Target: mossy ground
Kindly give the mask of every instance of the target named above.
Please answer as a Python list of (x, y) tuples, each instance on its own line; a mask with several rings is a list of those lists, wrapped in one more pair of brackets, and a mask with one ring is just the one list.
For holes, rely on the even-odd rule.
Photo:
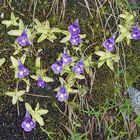
[[(7, 90), (11, 90), (15, 88), (14, 72), (9, 68), (11, 64), (10, 61), (10, 56), (14, 51), (14, 50), (11, 44), (15, 39), (7, 35), (7, 31), (4, 25), (0, 25), (0, 57), (6, 57), (6, 63), (0, 71), (0, 90), (1, 94), (0, 99), (0, 139), (5, 140), (21, 140), (25, 139), (32, 140), (43, 140), (50, 139), (47, 134), (41, 130), (39, 126), (36, 127), (36, 129), (29, 133), (24, 133), (20, 126), (24, 116), (25, 111), (24, 107), (24, 103), (20, 103), (20, 114), (18, 117), (17, 111), (17, 107), (11, 104), (11, 99), (3, 95)], [(43, 67), (47, 67), (48, 71), (47, 74), (55, 79), (55, 83), (48, 85), (51, 87), (51, 91), (46, 89), (42, 90), (35, 87), (35, 84), (31, 89), (31, 94), (43, 95), (47, 95), (49, 98), (39, 98), (31, 96), (26, 97), (26, 101), (27, 101), (35, 108), (36, 103), (40, 101), (41, 107), (48, 108), (49, 112), (44, 118), (46, 125), (42, 128), (48, 132), (53, 132), (52, 139), (61, 140), (65, 137), (70, 140), (70, 136), (62, 124), (68, 124), (68, 117), (64, 118), (63, 116), (59, 111), (57, 107), (58, 106), (64, 111), (65, 104), (58, 103), (53, 92), (54, 87), (58, 84), (58, 77), (53, 75), (50, 66), (55, 62), (56, 58), (62, 51), (64, 45), (59, 43), (57, 40), (55, 43), (51, 43), (48, 41), (44, 41), (39, 44), (33, 44), (36, 49), (41, 47), (44, 50), (39, 54), (42, 58)], [(84, 4), (82, 0), (77, 2), (73, 0), (67, 2), (67, 5), (64, 20), (60, 22), (59, 21), (60, 14), (56, 14), (55, 8), (47, 18), (47, 14), (51, 6), (51, 2), (43, 1), (38, 1), (35, 10), (35, 17), (42, 21), (49, 19), (52, 26), (56, 26), (62, 29), (67, 29), (68, 25), (77, 18), (80, 20), (81, 32), (86, 34), (87, 36), (85, 40), (85, 48), (90, 44), (97, 42), (96, 46), (91, 46), (87, 53), (88, 54), (94, 53), (94, 51), (98, 48), (102, 49), (102, 43), (104, 34), (109, 35), (109, 27), (103, 30), (100, 21), (100, 19), (96, 12), (94, 3), (90, 3), (91, 10), (93, 18), (90, 16), (89, 12), (86, 7), (80, 4)], [(123, 73), (120, 77), (120, 85), (116, 85), (116, 75), (111, 71), (104, 65), (102, 68), (97, 70), (92, 92), (91, 95), (87, 95), (86, 99), (87, 99), (89, 106), (98, 110), (109, 99), (110, 105), (113, 104), (112, 99), (114, 98), (114, 94), (120, 87), (119, 92), (124, 92), (124, 84)], [(140, 66), (140, 50), (139, 41), (136, 43), (132, 42), (131, 46), (125, 46), (126, 62), (127, 69), (126, 71), (127, 75), (127, 80), (129, 84), (134, 84), (138, 89), (140, 84), (138, 76), (139, 76)], [(26, 24), (32, 23), (34, 10), (34, 4), (27, 0), (23, 1), (12, 2), (10, 6), (8, 3), (0, 3), (0, 12), (5, 14), (4, 19), (9, 17), (12, 10), (16, 15), (20, 16)], [(115, 109), (119, 106), (108, 111), (105, 116), (109, 118), (113, 117), (117, 117), (118, 121), (113, 127), (118, 134), (121, 131), (126, 131), (121, 115), (115, 116), (118, 113)], [(81, 112), (83, 112), (77, 108), (80, 106), (75, 104), (76, 105), (71, 105), (75, 111), (81, 113), (81, 114), (76, 115), (80, 118), (82, 126), (86, 126), (87, 121), (93, 121), (93, 126), (95, 125), (93, 120), (95, 115), (90, 116)], [(101, 123), (101, 130), (99, 135), (97, 130), (92, 131), (93, 139), (106, 139), (107, 135), (107, 131), (104, 130), (105, 126), (105, 122)], [(34, 57), (29, 57), (26, 64), (30, 70), (34, 73)], [(107, 4), (101, 9), (106, 13), (110, 13), (109, 5)], [(81, 125), (80, 127), (76, 127), (78, 133), (84, 133), (84, 130)], [(115, 31), (116, 27), (112, 19), (110, 22), (110, 26), (113, 26)], [(116, 99), (118, 103), (122, 104), (124, 101), (117, 97)], [(106, 21), (104, 16), (101, 12), (101, 16), (104, 22)], [(96, 61), (98, 56), (93, 56), (93, 60)], [(135, 132), (131, 136), (140, 134)], [(128, 139), (128, 134), (125, 138)], [(122, 98), (126, 98), (123, 95)], [(125, 139), (123, 136), (123, 140)]]

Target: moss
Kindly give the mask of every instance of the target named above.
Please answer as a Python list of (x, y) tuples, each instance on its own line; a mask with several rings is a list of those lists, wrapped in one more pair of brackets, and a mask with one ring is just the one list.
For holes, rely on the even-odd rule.
[[(85, 41), (88, 42), (84, 44), (84, 48), (93, 43), (97, 41), (97, 48), (103, 49), (102, 45), (104, 34), (104, 32), (106, 36), (110, 36), (109, 26), (103, 30), (101, 24), (97, 15), (96, 11), (92, 10), (93, 16), (93, 20), (89, 15), (87, 8), (86, 8), (75, 1), (71, 1), (73, 2), (68, 3), (66, 11), (64, 20), (60, 23), (59, 20), (60, 15), (52, 12), (48, 18), (52, 26), (54, 26), (63, 29), (67, 29), (68, 25), (74, 21), (78, 17), (80, 21), (81, 33), (83, 34), (87, 34)], [(28, 97), (24, 100), (32, 104), (33, 108), (37, 104), (35, 103), (40, 102), (41, 106), (47, 108), (49, 112), (44, 118), (46, 122), (45, 126), (43, 128), (50, 132), (54, 132), (53, 139), (62, 139), (63, 135), (60, 129), (64, 132), (67, 137), (68, 133), (62, 128), (61, 123), (68, 124), (68, 118), (63, 118), (59, 110), (55, 108), (53, 102), (56, 102), (55, 95), (53, 94), (53, 90), (49, 93), (46, 89), (42, 90), (37, 89), (33, 86), (31, 92), (33, 94), (46, 95), (50, 97), (48, 99), (32, 97)], [(92, 107), (97, 109), (100, 103), (100, 107), (104, 104), (106, 100), (112, 101), (114, 97), (116, 83), (114, 72), (110, 71), (105, 64), (99, 69), (97, 69), (95, 80), (92, 91), (92, 95), (88, 99), (88, 104)], [(0, 92), (4, 92), (15, 88), (14, 72), (8, 68), (11, 64), (9, 57), (13, 54), (14, 50), (11, 46), (11, 42), (14, 42), (15, 37), (9, 37), (6, 32), (7, 32), (4, 26), (0, 24), (0, 30), (2, 30), (2, 34), (0, 36), (1, 50), (11, 48), (11, 51), (4, 51), (0, 54), (0, 58), (5, 56), (8, 61), (0, 72), (1, 76), (0, 85)], [(64, 44), (60, 44), (57, 40), (53, 43), (46, 40), (38, 44), (34, 44), (35, 50), (42, 48), (42, 52), (38, 54), (40, 55), (43, 68), (47, 68), (47, 76), (55, 78), (55, 82), (51, 85), (54, 89), (58, 83), (57, 81), (58, 77), (54, 75), (54, 74), (50, 67), (56, 60), (59, 53), (63, 51)], [(134, 47), (130, 48), (125, 46), (126, 61), (127, 71), (127, 82), (133, 84), (137, 87), (140, 87), (140, 81), (137, 77), (139, 74), (140, 68), (139, 61), (140, 63), (139, 48), (139, 42), (130, 44)], [(14, 6), (16, 15), (20, 16), (24, 21), (27, 25), (32, 23), (33, 5), (25, 0), (22, 4), (16, 3), (11, 3), (12, 7)], [(51, 6), (50, 3), (39, 1), (38, 0), (35, 17), (42, 21), (46, 20), (46, 16)], [(36, 55), (31, 57), (27, 57), (27, 60), (25, 64), (29, 69), (31, 74), (35, 74), (35, 59)], [(3, 103), (5, 108), (11, 108), (15, 111), (9, 113), (10, 115), (14, 113), (13, 117), (17, 116), (15, 107), (10, 106), (11, 100), (6, 98)], [(122, 126), (123, 122), (121, 117), (116, 118), (120, 120), (116, 123), (114, 128), (118, 134), (120, 130), (124, 130)], [(105, 24), (104, 12), (110, 13), (111, 12), (108, 8), (109, 5), (105, 5), (101, 10), (101, 17), (103, 21), (103, 24)], [(124, 87), (124, 72), (118, 76), (120, 76), (120, 88)], [(5, 12), (5, 18), (9, 17), (12, 10), (8, 10), (8, 6), (2, 10)], [(31, 135), (43, 135), (39, 128)], [(88, 51), (87, 55), (93, 53), (94, 53), (95, 47), (93, 46)], [(25, 113), (24, 103), (20, 105), (22, 106), (21, 112), (23, 118), (24, 111)], [(63, 111), (64, 109), (64, 104), (57, 104)], [(23, 135), (22, 131), (18, 132), (13, 132), (21, 136)], [(109, 22), (111, 27), (114, 23), (112, 18)], [(77, 109), (74, 109), (79, 113), (79, 117), (83, 114)], [(119, 102), (120, 98), (118, 97), (114, 102)], [(20, 125), (19, 121), (12, 122), (12, 118), (10, 121), (13, 123), (18, 122), (18, 125)], [(94, 60), (97, 61), (96, 56), (93, 56)], [(35, 80), (30, 82), (34, 85)], [(114, 112), (111, 114), (117, 117), (115, 113)], [(95, 8), (91, 3), (90, 7)], [(86, 116), (86, 120), (91, 119)], [(59, 40), (63, 37), (59, 36)], [(3, 122), (7, 122), (6, 118)], [(113, 25), (114, 29), (113, 30), (117, 28)], [(78, 99), (76, 104), (79, 104)], [(122, 89), (118, 92), (124, 91)], [(43, 136), (47, 138), (47, 135)]]

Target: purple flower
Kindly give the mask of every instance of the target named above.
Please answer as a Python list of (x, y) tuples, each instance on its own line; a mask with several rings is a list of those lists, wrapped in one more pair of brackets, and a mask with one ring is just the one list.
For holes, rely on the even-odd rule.
[(24, 130), (24, 131), (28, 132), (32, 130), (34, 127), (35, 129), (36, 124), (37, 123), (33, 120), (28, 112), (26, 112), (24, 119), (24, 120), (21, 125), (21, 126)]
[(63, 69), (63, 64), (61, 59), (60, 61), (56, 61), (51, 67), (55, 74), (57, 74), (61, 73)]
[(78, 46), (78, 44), (82, 42), (82, 41), (79, 35), (71, 35), (70, 40), (70, 41), (73, 46)]
[(77, 18), (74, 22), (75, 23), (73, 23), (68, 27), (68, 31), (72, 34), (70, 35), (76, 35), (80, 33), (80, 31), (79, 20)]
[(81, 60), (74, 66), (72, 67), (74, 68), (72, 68), (75, 73), (78, 74), (82, 74), (84, 71), (84, 64), (83, 60)]
[(132, 31), (131, 35), (132, 39), (137, 40), (139, 40), (140, 38), (140, 32), (138, 24), (132, 28)]
[(61, 102), (66, 101), (68, 99), (68, 95), (65, 87), (64, 84), (60, 89), (56, 96), (57, 99)]
[(116, 48), (114, 48), (115, 42), (115, 37), (113, 36), (111, 37), (104, 42), (103, 45), (107, 50), (111, 52), (112, 51)]
[(79, 43), (81, 43), (81, 39), (79, 34), (80, 32), (79, 20), (77, 18), (74, 23), (71, 24), (68, 28), (68, 30), (71, 34), (70, 41), (73, 46), (78, 46)]
[(18, 78), (23, 78), (28, 75), (29, 75), (29, 71), (28, 70), (25, 66), (20, 63), (22, 62), (19, 62), (18, 71)]
[(39, 77), (37, 82), (37, 86), (40, 87), (44, 88), (46, 85), (46, 84), (42, 79), (39, 75)]
[(63, 55), (62, 60), (63, 64), (68, 64), (72, 62), (72, 58), (70, 57), (66, 51), (65, 49)]
[(26, 46), (31, 45), (31, 42), (30, 42), (27, 34), (26, 31), (23, 31), (21, 35), (16, 39), (17, 43), (21, 46)]

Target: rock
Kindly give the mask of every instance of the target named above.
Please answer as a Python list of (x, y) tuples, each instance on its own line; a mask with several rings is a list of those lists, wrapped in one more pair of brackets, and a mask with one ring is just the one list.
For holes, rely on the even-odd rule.
[(134, 112), (138, 115), (140, 115), (140, 91), (136, 89), (133, 87), (129, 87), (127, 91), (129, 95), (129, 96), (131, 99), (132, 106), (134, 110)]
[(140, 140), (140, 137), (138, 137), (133, 140)]
[(131, 4), (140, 4), (140, 1), (138, 0), (129, 0), (127, 1)]

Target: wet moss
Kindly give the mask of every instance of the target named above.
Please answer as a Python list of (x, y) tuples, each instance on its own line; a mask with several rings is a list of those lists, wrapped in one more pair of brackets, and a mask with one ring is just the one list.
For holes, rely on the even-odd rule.
[[(44, 129), (49, 132), (54, 132), (53, 139), (63, 139), (63, 135), (61, 131), (64, 131), (66, 136), (69, 135), (64, 128), (61, 123), (68, 124), (68, 119), (62, 117), (62, 115), (53, 103), (56, 102), (59, 107), (64, 111), (64, 104), (60, 104), (56, 101), (55, 96), (53, 89), (58, 86), (58, 76), (54, 75), (50, 67), (56, 60), (59, 53), (63, 51), (64, 44), (60, 44), (57, 40), (53, 43), (46, 40), (38, 44), (34, 44), (35, 51), (41, 48), (43, 50), (39, 54), (43, 68), (47, 68), (47, 76), (51, 77), (55, 79), (54, 83), (50, 85), (48, 83), (48, 87), (51, 86), (53, 90), (49, 91), (46, 89), (41, 90), (35, 87), (36, 81), (31, 81), (33, 86), (31, 88), (30, 93), (37, 95), (45, 95), (50, 97), (48, 98), (38, 98), (30, 96), (26, 96), (25, 101), (30, 103), (35, 108), (36, 103), (40, 102), (42, 108), (48, 108), (49, 112), (44, 118), (46, 123)], [(78, 2), (76, 1), (72, 1), (68, 3), (66, 11), (64, 20), (61, 22), (59, 22), (60, 15), (53, 12), (50, 14), (48, 18), (46, 17), (50, 7), (51, 7), (50, 2), (38, 1), (35, 11), (35, 17), (42, 21), (49, 19), (51, 25), (63, 29), (67, 29), (68, 25), (74, 21), (78, 17), (80, 21), (81, 33), (85, 33), (87, 36), (85, 40), (88, 44), (85, 43), (83, 48), (85, 48), (90, 44), (97, 42), (97, 48), (93, 46), (88, 50), (87, 55), (94, 51), (98, 48), (103, 49), (102, 44), (104, 35), (104, 31), (107, 36), (110, 36), (109, 28), (108, 26), (103, 30), (101, 25), (100, 20), (95, 10), (91, 10), (94, 18), (90, 17), (88, 10), (82, 5), (80, 3), (84, 4), (82, 0)], [(6, 97), (0, 97), (0, 103), (1, 105), (0, 110), (1, 118), (4, 118), (0, 122), (0, 128), (4, 127), (4, 131), (0, 130), (0, 135), (2, 139), (6, 138), (8, 139), (11, 134), (12, 139), (17, 139), (24, 135), (24, 139), (49, 139), (46, 133), (43, 133), (39, 127), (32, 132), (28, 134), (24, 133), (20, 128), (20, 124), (24, 115), (25, 111), (24, 103), (20, 103), (20, 109), (21, 115), (17, 118), (16, 107), (11, 105), (11, 99)], [(98, 108), (98, 104), (103, 105), (108, 98), (109, 100), (114, 98), (115, 88), (115, 77), (114, 73), (108, 69), (106, 65), (103, 65), (102, 68), (98, 69), (96, 74), (95, 81), (93, 86), (92, 95), (88, 98), (88, 102), (90, 106), (94, 108)], [(9, 57), (13, 55), (14, 49), (11, 45), (11, 42), (14, 42), (15, 37), (11, 37), (6, 33), (7, 29), (2, 25), (0, 25), (0, 31), (3, 31), (0, 35), (0, 42), (1, 50), (0, 57), (6, 57), (7, 61), (3, 68), (0, 71), (1, 80), (0, 81), (0, 92), (4, 93), (5, 91), (9, 90), (14, 89), (15, 85), (14, 75), (14, 71), (10, 70), (9, 67), (11, 64)], [(138, 88), (140, 87), (140, 82), (138, 78), (140, 69), (139, 42), (133, 42), (132, 47), (125, 50), (126, 55), (127, 77), (127, 82), (133, 84)], [(25, 1), (19, 1), (16, 3), (11, 2), (12, 9), (9, 8), (9, 6), (3, 7), (2, 12), (6, 13), (4, 19), (9, 17), (13, 9), (16, 15), (22, 18), (27, 25), (32, 23), (33, 19), (34, 5), (27, 0)], [(35, 74), (35, 56), (29, 57), (27, 55), (27, 60), (25, 65), (30, 69), (30, 74)], [(103, 24), (105, 24), (106, 20), (104, 17), (104, 12), (112, 13), (109, 8), (108, 10), (108, 5), (105, 5), (101, 11), (101, 17), (103, 20)], [(117, 122), (114, 128), (119, 133), (120, 129), (123, 130), (122, 125), (122, 116), (117, 118), (121, 121)], [(120, 77), (121, 89), (123, 87), (124, 81), (123, 76), (124, 72)], [(114, 27), (114, 22), (112, 18), (109, 22), (111, 27), (112, 26), (116, 29), (116, 24)], [(82, 121), (86, 123), (89, 117), (85, 115), (86, 119)], [(74, 110), (79, 111), (79, 118), (82, 114), (77, 108)], [(93, 56), (94, 60), (97, 61), (97, 57)], [(91, 3), (90, 7), (96, 7)], [(60, 35), (58, 40), (61, 40), (62, 36)], [(5, 135), (8, 131), (7, 138)], [(15, 131), (19, 128), (19, 132)], [(124, 91), (122, 89), (118, 92)], [(115, 113), (114, 112), (111, 114), (116, 115)], [(10, 119), (8, 118), (10, 115)], [(12, 121), (12, 125), (10, 125)]]

